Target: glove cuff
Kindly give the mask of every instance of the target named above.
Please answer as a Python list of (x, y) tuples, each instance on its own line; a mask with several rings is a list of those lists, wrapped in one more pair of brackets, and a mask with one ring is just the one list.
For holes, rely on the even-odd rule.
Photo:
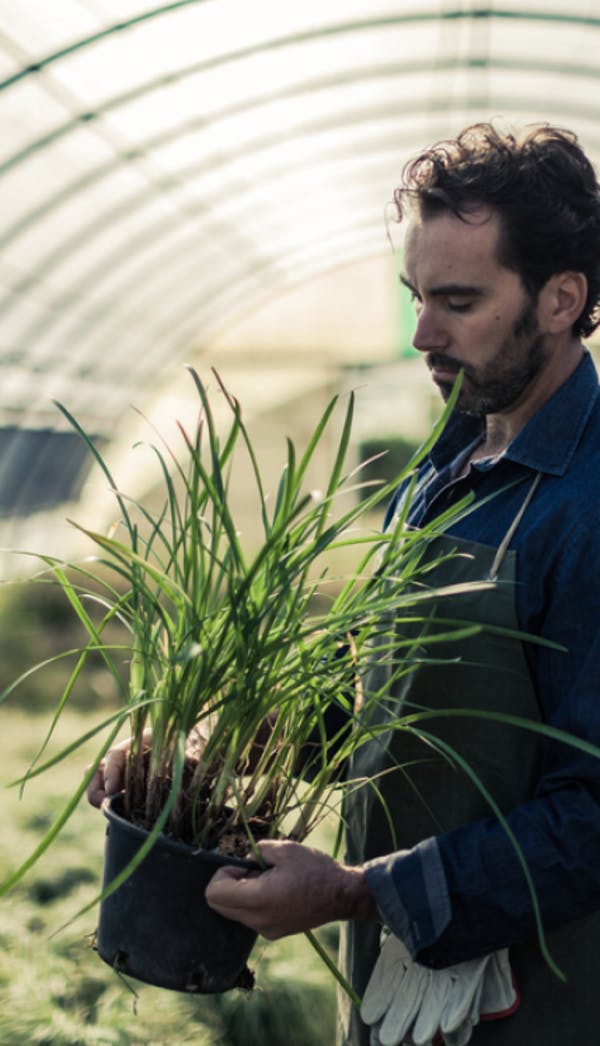
[(490, 1012), (485, 1012), (480, 1014), (480, 1022), (502, 1019), (509, 1016), (517, 1012), (521, 1004), (521, 997), (513, 970), (511, 968), (511, 978), (514, 995), (514, 1000), (511, 1005), (501, 1010)]

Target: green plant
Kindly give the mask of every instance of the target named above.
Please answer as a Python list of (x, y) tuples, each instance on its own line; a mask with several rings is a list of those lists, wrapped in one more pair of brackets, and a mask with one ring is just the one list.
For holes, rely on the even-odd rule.
[[(420, 531), (405, 531), (403, 516), (386, 534), (360, 531), (358, 523), (388, 496), (402, 475), (335, 516), (339, 496), (361, 484), (343, 470), (352, 426), (353, 399), (349, 398), (326, 490), (319, 494), (304, 491), (307, 471), (335, 409), (336, 399), (328, 405), (300, 458), (288, 439), (287, 458), (274, 499), (269, 503), (258, 461), (238, 403), (216, 378), (232, 414), (229, 430), (220, 439), (204, 383), (190, 370), (201, 407), (198, 427), (191, 436), (180, 427), (183, 451), (178, 455), (161, 441), (153, 447), (161, 471), (165, 498), (157, 513), (119, 491), (100, 452), (64, 406), (58, 407), (89, 447), (112, 489), (122, 517), (114, 535), (85, 531), (100, 551), (96, 561), (70, 565), (42, 556), (48, 570), (37, 580), (58, 582), (88, 638), (82, 647), (50, 659), (53, 663), (67, 655), (75, 659), (43, 746), (21, 783), (43, 772), (97, 733), (103, 738), (90, 770), (36, 850), (5, 886), (18, 879), (51, 843), (81, 797), (94, 771), (126, 721), (132, 738), (126, 776), (125, 809), (128, 817), (150, 830), (149, 847), (160, 830), (198, 846), (215, 846), (223, 835), (242, 832), (253, 847), (255, 836), (284, 834), (302, 841), (330, 808), (351, 751), (371, 737), (374, 730), (353, 713), (362, 698), (359, 678), (368, 659), (385, 657), (394, 663), (389, 682), (405, 671), (422, 635), (400, 647), (389, 623), (402, 615), (419, 622), (419, 604), (432, 596), (417, 585), (427, 569), (420, 560), (429, 540), (448, 522), (445, 516)], [(101, 657), (121, 691), (122, 705), (60, 753), (44, 761), (44, 749), (88, 659)], [(264, 540), (252, 556), (243, 549), (230, 506), (228, 479), (234, 456), (244, 448), (254, 479)], [(346, 581), (329, 576), (326, 557), (341, 546), (355, 549), (357, 567)], [(334, 709), (342, 710), (353, 729), (343, 726), (332, 737), (326, 723)], [(403, 474), (408, 476), (438, 434), (453, 403)], [(421, 632), (429, 627), (430, 609), (423, 610)], [(125, 634), (117, 643), (113, 628), (118, 621)], [(448, 627), (458, 636), (475, 625)], [(130, 663), (125, 681), (121, 667), (123, 657)], [(6, 696), (29, 672), (5, 690)]]
[[(120, 492), (99, 450), (64, 406), (58, 407), (88, 445), (111, 487), (121, 514), (118, 529), (110, 535), (84, 530), (99, 551), (95, 560), (69, 564), (42, 555), (45, 569), (36, 582), (59, 584), (87, 638), (81, 646), (50, 657), (40, 667), (72, 662), (46, 737), (21, 786), (96, 737), (101, 739), (89, 769), (31, 855), (0, 886), (3, 893), (17, 882), (50, 845), (73, 812), (103, 757), (126, 724), (131, 735), (124, 800), (127, 817), (149, 830), (133, 862), (106, 889), (113, 892), (164, 831), (197, 847), (229, 847), (232, 837), (256, 853), (256, 838), (283, 835), (302, 841), (349, 790), (365, 783), (347, 778), (351, 755), (380, 731), (411, 731), (472, 777), (471, 768), (427, 732), (428, 710), (408, 709), (381, 717), (372, 714), (402, 674), (411, 671), (421, 656), (433, 658), (436, 642), (464, 637), (480, 629), (475, 623), (444, 620), (442, 600), (456, 589), (431, 589), (427, 576), (437, 565), (427, 553), (432, 540), (469, 507), (466, 500), (417, 531), (405, 527), (414, 469), (438, 437), (459, 392), (459, 382), (431, 436), (393, 482), (370, 489), (367, 497), (340, 508), (341, 496), (363, 487), (357, 472), (346, 473), (344, 464), (351, 436), (353, 401), (349, 396), (327, 485), (321, 494), (306, 492), (308, 470), (325, 432), (333, 423), (336, 399), (327, 406), (301, 456), (288, 439), (286, 461), (275, 496), (269, 501), (256, 454), (237, 401), (218, 383), (232, 416), (227, 432), (220, 438), (205, 385), (190, 371), (200, 403), (200, 422), (191, 436), (181, 428), (182, 450), (177, 454), (161, 440), (153, 447), (162, 476), (164, 498), (157, 512)], [(87, 664), (101, 660), (122, 697), (120, 705), (53, 756), (45, 750)], [(232, 512), (229, 485), (232, 462), (243, 451), (253, 476), (263, 537), (256, 552), (244, 550)], [(360, 527), (403, 479), (409, 481), (405, 508), (385, 534)], [(494, 717), (598, 753), (590, 744), (541, 724), (494, 713)], [(333, 576), (328, 565), (339, 548), (355, 553), (356, 565), (347, 579)], [(371, 663), (386, 664), (381, 687), (363, 694), (362, 682)], [(485, 711), (451, 709), (434, 715), (486, 715)], [(32, 674), (30, 669), (4, 690), (4, 698)], [(535, 891), (517, 843), (514, 839), (535, 904)], [(491, 810), (506, 824), (491, 795), (485, 795)]]

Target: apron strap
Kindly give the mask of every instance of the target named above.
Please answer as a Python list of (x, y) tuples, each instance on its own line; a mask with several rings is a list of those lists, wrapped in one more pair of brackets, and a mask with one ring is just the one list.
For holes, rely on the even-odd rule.
[(542, 477), (542, 473), (538, 471), (519, 510), (498, 548), (488, 576), (489, 581), (496, 581), (498, 574), (511, 540), (520, 523), (525, 512), (530, 503)]

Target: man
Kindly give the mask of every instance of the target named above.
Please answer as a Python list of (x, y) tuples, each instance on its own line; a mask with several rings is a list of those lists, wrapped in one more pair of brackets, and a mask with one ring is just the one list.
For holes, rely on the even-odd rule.
[[(388, 751), (380, 743), (365, 747), (350, 772), (357, 777), (378, 779), (389, 817), (366, 786), (353, 795), (346, 811), (348, 834), (347, 865), (298, 844), (265, 841), (260, 847), (269, 870), (251, 878), (232, 868), (216, 873), (206, 895), (213, 908), (272, 939), (338, 919), (344, 922), (346, 972), (364, 1000), (362, 1011), (341, 1006), (341, 1038), (345, 1044), (431, 1042), (441, 1030), (447, 1043), (500, 1044), (581, 1046), (597, 1041), (596, 983), (600, 951), (600, 844), (600, 761), (591, 752), (515, 724), (515, 718), (561, 730), (600, 747), (600, 400), (596, 371), (581, 341), (595, 329), (600, 295), (600, 187), (573, 134), (546, 127), (531, 129), (521, 139), (478, 124), (409, 164), (395, 196), (400, 221), (406, 222), (403, 281), (413, 294), (419, 319), (414, 339), (445, 399), (462, 371), (457, 411), (420, 471), (407, 522), (417, 527), (472, 492), (476, 507), (452, 525), (432, 552), (432, 584), (482, 580), (491, 585), (444, 602), (443, 617), (480, 621), (486, 629), (459, 647), (435, 648), (448, 662), (424, 664), (396, 690), (396, 710), (430, 709), (439, 714), (421, 721), (421, 740), (392, 732)], [(402, 505), (407, 491), (398, 491), (387, 522)], [(567, 981), (552, 970), (540, 940)], [(506, 948), (521, 999), (512, 989)], [(503, 1019), (477, 1022), (497, 1009)], [(449, 1021), (448, 1005), (462, 1018)]]

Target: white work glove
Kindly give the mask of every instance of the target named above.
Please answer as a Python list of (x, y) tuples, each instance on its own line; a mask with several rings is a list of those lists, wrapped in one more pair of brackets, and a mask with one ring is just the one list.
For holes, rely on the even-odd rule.
[(480, 1014), (483, 1019), (489, 1020), (506, 1016), (516, 1011), (520, 1004), (520, 999), (510, 964), (508, 949), (504, 948), (497, 951), (489, 956), (489, 962), (485, 969), (480, 1004)]
[[(366, 989), (361, 1008), (361, 1018), (374, 1027), (380, 1046), (429, 1046), (439, 1032), (447, 1046), (466, 1046), (482, 1012), (500, 1016), (503, 1010), (512, 1012), (516, 998), (506, 951), (497, 953), (442, 969), (432, 970), (414, 962), (401, 940), (384, 930), (380, 954)], [(485, 986), (485, 1012), (481, 1005)], [(486, 980), (488, 968), (493, 975)]]

